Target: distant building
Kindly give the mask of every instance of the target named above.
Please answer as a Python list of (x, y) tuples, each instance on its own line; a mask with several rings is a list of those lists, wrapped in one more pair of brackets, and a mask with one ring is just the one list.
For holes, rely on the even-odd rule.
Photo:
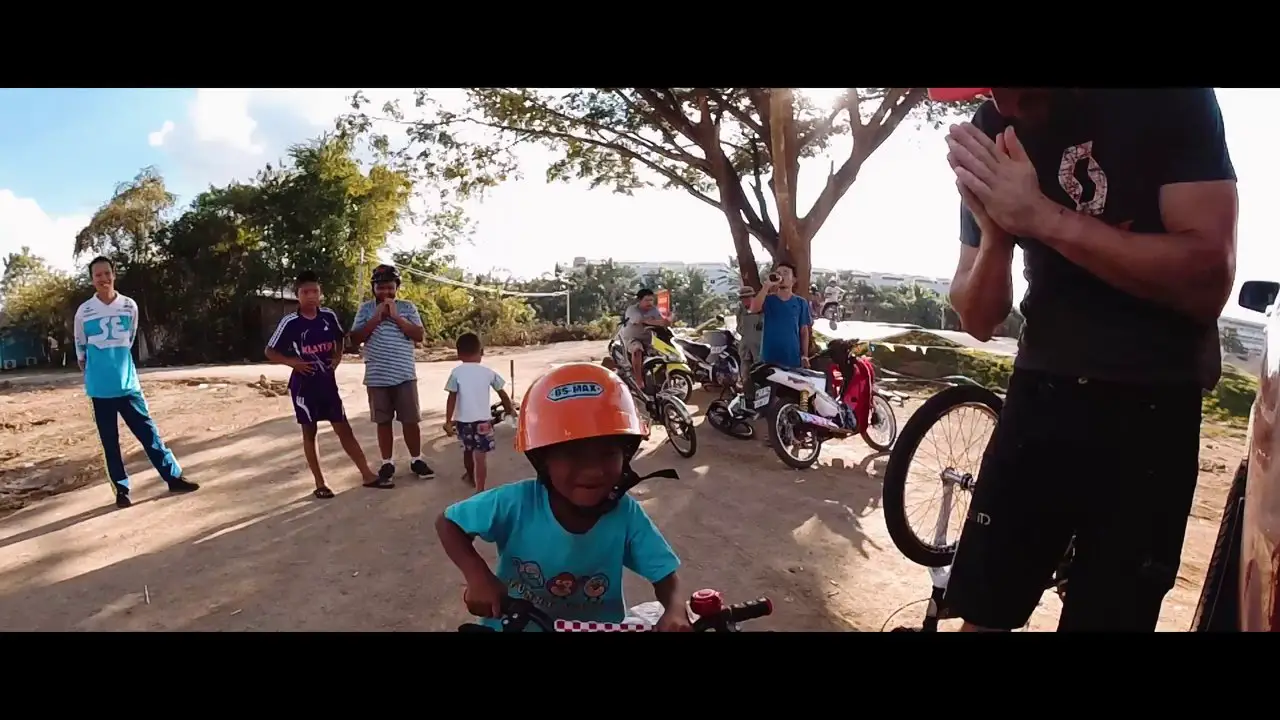
[[(713, 292), (724, 293), (736, 290), (739, 286), (738, 276), (727, 263), (708, 262), (696, 263), (686, 263), (681, 261), (647, 262), (627, 262), (614, 260), (615, 264), (630, 268), (640, 277), (656, 274), (663, 269), (674, 272), (681, 273), (696, 269), (702, 271), (707, 277)], [(605, 260), (590, 260), (584, 257), (575, 257), (571, 265), (576, 268), (591, 264), (601, 264)]]

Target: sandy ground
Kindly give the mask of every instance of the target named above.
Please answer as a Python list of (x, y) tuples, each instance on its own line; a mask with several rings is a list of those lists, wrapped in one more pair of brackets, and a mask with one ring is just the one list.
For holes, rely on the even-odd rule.
[[(448, 363), (419, 364), (426, 449), (439, 477), (425, 482), (407, 476), (403, 458), (397, 490), (365, 490), (330, 432), (321, 432), (321, 455), (336, 500), (314, 501), (288, 399), (249, 385), (261, 376), (284, 381), (286, 368), (238, 366), (156, 370), (143, 375), (154, 416), (192, 479), (205, 486), (193, 495), (169, 497), (137, 445), (121, 428), (137, 504), (125, 511), (114, 510), (86, 401), (76, 387), (16, 383), (0, 390), (0, 502), (28, 505), (0, 520), (0, 630), (451, 630), (467, 619), (459, 599), (460, 577), (440, 549), (431, 524), (444, 506), (465, 496), (458, 445), (440, 430)], [(635, 491), (685, 562), (682, 574), (689, 589), (715, 586), (735, 601), (767, 594), (775, 602), (775, 615), (751, 625), (771, 630), (879, 630), (894, 611), (929, 594), (928, 573), (900, 556), (886, 534), (880, 508), (877, 456), (858, 438), (826, 446), (821, 466), (801, 473), (784, 467), (761, 441), (739, 442), (700, 424), (698, 455), (679, 459), (657, 430), (636, 464), (642, 471), (675, 466), (681, 480), (653, 479)], [(1241, 433), (1208, 426), (1202, 442), (1202, 475), (1177, 586), (1165, 603), (1161, 629), (1181, 631), (1189, 627), (1232, 470), (1244, 451)], [(489, 359), (505, 376), (515, 362), (516, 394), (551, 363), (599, 357), (602, 343), (567, 343)], [(370, 456), (377, 454), (357, 364), (343, 364), (339, 376), (357, 432)], [(499, 447), (490, 460), (491, 483), (528, 477), (528, 463), (511, 448), (511, 429), (499, 428)], [(1053, 629), (1060, 606), (1048, 593), (1030, 628)], [(637, 577), (627, 577), (626, 592), (632, 603), (651, 599), (651, 590)], [(915, 604), (893, 618), (892, 625), (918, 622), (924, 606)], [(78, 485), (84, 488), (39, 499), (40, 494)], [(698, 392), (693, 400), (704, 405), (710, 397)], [(914, 402), (898, 414), (903, 423)]]

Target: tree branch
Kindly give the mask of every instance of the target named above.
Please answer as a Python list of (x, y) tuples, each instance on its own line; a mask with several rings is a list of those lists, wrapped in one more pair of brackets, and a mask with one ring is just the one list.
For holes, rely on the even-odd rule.
[(854, 144), (849, 157), (834, 174), (829, 174), (826, 184), (810, 209), (800, 221), (802, 236), (811, 240), (821, 228), (836, 205), (856, 179), (862, 164), (891, 134), (896, 127), (925, 96), (925, 90), (920, 88), (895, 88), (888, 93), (866, 124), (857, 121), (858, 103), (852, 103), (848, 110), (854, 127)]

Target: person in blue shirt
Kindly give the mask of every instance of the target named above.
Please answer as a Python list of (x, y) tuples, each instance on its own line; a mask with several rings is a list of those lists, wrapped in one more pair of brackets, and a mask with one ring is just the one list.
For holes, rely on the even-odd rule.
[[(504, 596), (526, 599), (554, 619), (618, 623), (626, 619), (628, 606), (622, 592), (624, 567), (649, 580), (664, 611), (654, 630), (689, 632), (692, 628), (676, 572), (681, 562), (641, 506), (626, 492), (642, 480), (629, 466), (642, 440), (643, 428), (629, 390), (616, 375), (593, 363), (572, 363), (553, 369), (531, 385), (520, 408), (517, 445), (534, 467), (537, 477), (490, 489), (448, 507), (435, 524), (444, 551), (463, 574), (466, 584), (464, 599), (469, 611), (497, 630)], [(498, 547), (498, 566), (492, 570), (473, 545), (477, 537)]]
[(75, 344), (79, 367), (84, 374), (86, 393), (92, 401), (94, 417), (104, 452), (106, 467), (118, 508), (131, 507), (130, 484), (119, 446), (118, 417), (122, 419), (141, 444), (152, 464), (172, 492), (184, 493), (197, 490), (200, 485), (186, 480), (174, 455), (163, 441), (153, 420), (142, 392), (132, 354), (132, 347), (137, 335), (139, 313), (135, 300), (116, 292), (114, 266), (109, 258), (97, 257), (90, 262), (89, 269), (96, 294), (78, 307), (74, 319)]
[(787, 262), (776, 263), (774, 269), (765, 280), (752, 301), (750, 312), (762, 314), (764, 328), (759, 361), (792, 368), (809, 366), (809, 348), (812, 319), (809, 302), (792, 292), (795, 280), (795, 268)]

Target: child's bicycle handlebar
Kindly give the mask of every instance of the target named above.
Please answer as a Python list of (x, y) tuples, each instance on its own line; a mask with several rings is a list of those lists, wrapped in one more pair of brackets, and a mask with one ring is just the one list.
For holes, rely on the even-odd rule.
[[(503, 632), (522, 632), (531, 622), (544, 632), (625, 632), (648, 631), (652, 629), (647, 623), (638, 622), (608, 623), (565, 620), (554, 620), (530, 602), (522, 599), (507, 597), (502, 600), (502, 615), (501, 620)], [(693, 623), (693, 632), (737, 632), (737, 624), (770, 615), (773, 609), (771, 601), (765, 597), (724, 607), (721, 594), (716, 590), (704, 589), (692, 594), (689, 604), (690, 609), (699, 619)], [(469, 623), (459, 627), (459, 632), (496, 632), (492, 627)]]

